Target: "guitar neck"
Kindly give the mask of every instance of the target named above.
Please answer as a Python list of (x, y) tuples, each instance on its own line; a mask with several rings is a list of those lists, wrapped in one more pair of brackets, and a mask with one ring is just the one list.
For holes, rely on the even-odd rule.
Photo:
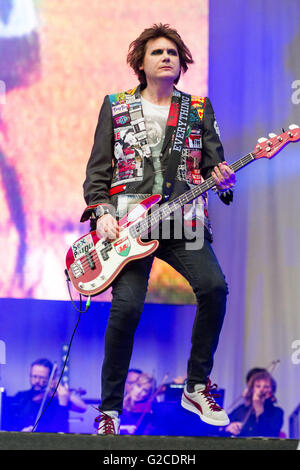
[[(130, 227), (130, 232), (133, 237), (137, 237), (148, 233), (149, 229), (161, 222), (179, 209), (210, 189), (215, 186), (214, 178), (210, 177), (202, 183), (169, 202), (165, 202), (156, 210), (150, 214), (144, 219), (135, 224)], [(229, 166), (234, 172), (236, 172), (256, 159), (253, 154), (249, 153)]]

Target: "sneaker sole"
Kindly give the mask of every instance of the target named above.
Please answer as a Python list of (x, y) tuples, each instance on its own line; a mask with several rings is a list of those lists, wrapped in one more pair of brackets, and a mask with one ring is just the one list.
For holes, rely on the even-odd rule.
[(181, 402), (181, 406), (187, 410), (192, 412), (198, 415), (202, 421), (208, 424), (216, 426), (225, 426), (229, 424), (230, 422), (229, 417), (225, 420), (215, 420), (212, 418), (207, 417), (202, 414), (194, 405), (190, 404), (187, 402), (182, 398)]

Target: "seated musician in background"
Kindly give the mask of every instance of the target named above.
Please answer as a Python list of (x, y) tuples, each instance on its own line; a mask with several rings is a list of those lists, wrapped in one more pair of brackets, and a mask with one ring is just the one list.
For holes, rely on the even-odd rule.
[[(44, 396), (46, 392), (53, 367), (52, 363), (47, 359), (38, 359), (31, 364), (29, 380), (32, 387), (28, 390), (18, 392), (15, 396), (6, 398), (4, 418), (4, 429), (8, 431), (14, 431), (31, 432), (35, 424)], [(45, 411), (35, 430), (38, 432), (62, 432), (67, 433), (69, 430), (68, 422), (69, 414), (69, 410), (80, 412), (85, 412), (87, 408), (83, 400), (70, 391), (67, 387), (60, 384), (54, 397), (49, 406)], [(54, 377), (45, 402), (46, 406), (55, 389), (57, 383)]]
[(278, 437), (283, 424), (284, 413), (282, 409), (275, 405), (276, 401), (275, 395), (276, 389), (276, 383), (272, 376), (265, 370), (250, 375), (248, 386), (244, 394), (244, 403), (233, 410), (229, 416), (230, 420), (230, 424), (224, 429), (227, 434), (235, 436), (246, 437)]
[(242, 394), (242, 396), (243, 398), (247, 396), (249, 392), (249, 388), (251, 384), (251, 380), (253, 376), (259, 373), (265, 372), (268, 373), (268, 370), (265, 368), (258, 367), (254, 367), (249, 370), (246, 375), (246, 386)]
[(156, 380), (150, 375), (133, 369), (129, 371), (125, 385), (125, 394), (123, 404), (123, 416), (121, 428), (120, 427), (121, 434), (150, 434), (152, 407), (153, 402), (152, 398), (156, 388)]
[(125, 383), (124, 396), (126, 397), (130, 392), (133, 386), (138, 379), (138, 377), (142, 374), (142, 370), (138, 369), (129, 369), (127, 376), (126, 382)]

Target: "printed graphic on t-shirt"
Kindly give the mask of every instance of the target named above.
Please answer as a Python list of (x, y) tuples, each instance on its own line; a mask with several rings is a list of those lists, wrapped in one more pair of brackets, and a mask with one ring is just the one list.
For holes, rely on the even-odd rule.
[(169, 106), (157, 106), (143, 99), (142, 98), (143, 112), (144, 116), (148, 142), (151, 149), (152, 160), (153, 162), (155, 174), (154, 183), (152, 190), (152, 194), (162, 194), (163, 178), (161, 168), (160, 156), (165, 134), (166, 125), (169, 113)]
[(151, 117), (145, 118), (145, 123), (147, 132), (148, 142), (150, 146), (152, 153), (152, 157), (155, 152), (155, 154), (160, 153), (163, 142), (165, 130), (165, 126), (166, 122), (160, 116), (156, 116), (157, 120), (155, 120)]

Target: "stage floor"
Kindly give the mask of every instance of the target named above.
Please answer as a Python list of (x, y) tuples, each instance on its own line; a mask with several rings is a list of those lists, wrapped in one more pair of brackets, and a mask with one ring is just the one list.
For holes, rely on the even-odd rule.
[(172, 451), (177, 452), (184, 451), (221, 450), (300, 450), (300, 441), (293, 439), (249, 438), (235, 438), (187, 436), (100, 436), (89, 434), (63, 434), (41, 433), (0, 432), (0, 450), (81, 450), (116, 451), (120, 450), (129, 451)]

